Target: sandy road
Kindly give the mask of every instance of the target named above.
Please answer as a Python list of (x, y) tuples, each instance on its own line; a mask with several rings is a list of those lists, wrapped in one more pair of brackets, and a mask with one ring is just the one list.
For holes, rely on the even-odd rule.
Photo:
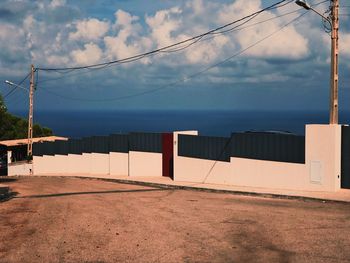
[(350, 204), (307, 202), (295, 200), (283, 200), (188, 191), (160, 189), (88, 179), (48, 177), (19, 178), (19, 180), (5, 183), (18, 193), (16, 197), (6, 202), (0, 203), (0, 262), (350, 262)]

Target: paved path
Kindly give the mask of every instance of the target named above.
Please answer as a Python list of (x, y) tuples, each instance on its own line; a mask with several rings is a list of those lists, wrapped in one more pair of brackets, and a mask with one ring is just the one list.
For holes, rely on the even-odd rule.
[(333, 201), (350, 202), (350, 189), (341, 189), (335, 192), (312, 191), (294, 190), (283, 189), (269, 188), (255, 187), (239, 186), (227, 185), (204, 183), (199, 183), (176, 181), (171, 180), (169, 177), (137, 177), (121, 176), (117, 177), (113, 176), (112, 180), (128, 182), (140, 182), (159, 185), (177, 186), (186, 188), (214, 190), (215, 191), (223, 191), (235, 193), (239, 194), (269, 196), (269, 195), (277, 197), (294, 198), (296, 199), (305, 197), (305, 198), (322, 200), (329, 201)]
[(238, 196), (234, 195), (169, 189), (123, 184), (91, 179), (48, 177), (23, 177), (11, 182), (5, 182), (18, 194), (14, 199), (0, 203), (0, 262), (350, 262), (350, 204), (342, 203), (326, 203)]

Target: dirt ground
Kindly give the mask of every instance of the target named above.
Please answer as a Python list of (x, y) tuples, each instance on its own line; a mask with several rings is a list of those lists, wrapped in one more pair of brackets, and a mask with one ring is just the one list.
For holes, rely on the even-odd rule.
[(91, 179), (49, 177), (28, 177), (6, 182), (18, 195), (8, 201), (0, 203), (0, 262), (350, 262), (350, 204), (310, 202), (296, 200), (284, 200), (192, 191), (162, 189), (117, 183)]

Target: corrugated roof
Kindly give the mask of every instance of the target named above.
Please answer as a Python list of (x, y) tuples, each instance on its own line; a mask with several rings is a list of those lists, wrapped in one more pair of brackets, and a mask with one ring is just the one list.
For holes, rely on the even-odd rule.
[[(27, 145), (28, 143), (28, 139), (26, 138), (27, 139), (22, 139), (10, 140), (0, 141), (0, 145), (3, 145), (8, 147), (13, 146)], [(47, 137), (42, 137), (34, 138), (32, 139), (33, 143), (38, 142), (50, 141), (63, 140), (68, 140), (68, 138), (55, 136), (49, 136)]]

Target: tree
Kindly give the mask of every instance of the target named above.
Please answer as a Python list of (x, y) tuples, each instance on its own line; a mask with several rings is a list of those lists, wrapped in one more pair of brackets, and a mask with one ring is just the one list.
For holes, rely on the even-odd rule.
[[(0, 140), (4, 140), (19, 139), (27, 138), (28, 134), (28, 122), (26, 119), (18, 117), (9, 113), (5, 104), (2, 96), (0, 94)], [(50, 136), (54, 134), (50, 128), (42, 127), (38, 124), (34, 124), (33, 129), (33, 137), (37, 137)]]

